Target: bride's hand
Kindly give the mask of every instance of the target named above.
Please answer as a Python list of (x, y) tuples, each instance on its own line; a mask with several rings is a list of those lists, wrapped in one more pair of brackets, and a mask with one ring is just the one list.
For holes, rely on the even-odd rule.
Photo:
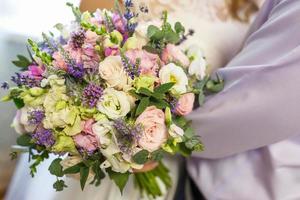
[(150, 171), (156, 168), (159, 164), (158, 162), (152, 161), (147, 163), (146, 163), (142, 169), (134, 169), (133, 172), (136, 173), (141, 173)]

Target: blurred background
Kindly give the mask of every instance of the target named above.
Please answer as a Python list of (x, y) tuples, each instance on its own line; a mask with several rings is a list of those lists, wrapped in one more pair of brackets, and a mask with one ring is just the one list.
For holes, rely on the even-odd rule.
[[(46, 32), (52, 28), (57, 23), (68, 23), (73, 17), (71, 10), (66, 5), (67, 0), (25, 0), (27, 1), (17, 0), (0, 0), (0, 82), (2, 82), (10, 79), (10, 77), (17, 69), (11, 62), (17, 54), (27, 55), (26, 44), (27, 39), (31, 38), (35, 40), (40, 38), (42, 32)], [(0, 164), (0, 199), (2, 199), (11, 178), (16, 162), (10, 160), (10, 156), (9, 156), (11, 145), (15, 144), (17, 134), (10, 126), (15, 113), (15, 107), (10, 103), (2, 103), (1, 101), (0, 106)], [(79, 4), (79, 0), (68, 0), (74, 4)], [(5, 91), (0, 90), (0, 97), (5, 96)]]

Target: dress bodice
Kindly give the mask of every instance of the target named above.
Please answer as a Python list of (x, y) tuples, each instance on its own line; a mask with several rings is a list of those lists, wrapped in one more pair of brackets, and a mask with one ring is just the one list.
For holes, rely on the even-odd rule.
[(141, 19), (146, 21), (160, 18), (163, 11), (167, 10), (169, 14), (169, 21), (173, 23), (177, 21), (182, 22), (186, 29), (193, 29), (196, 33), (186, 41), (183, 45), (188, 47), (192, 44), (195, 44), (203, 50), (208, 62), (210, 66), (210, 71), (211, 71), (224, 66), (236, 53), (239, 49), (246, 34), (249, 24), (241, 22), (232, 18), (226, 5), (225, 0), (135, 0), (134, 4), (137, 10), (142, 6), (146, 6), (150, 12), (141, 15)]

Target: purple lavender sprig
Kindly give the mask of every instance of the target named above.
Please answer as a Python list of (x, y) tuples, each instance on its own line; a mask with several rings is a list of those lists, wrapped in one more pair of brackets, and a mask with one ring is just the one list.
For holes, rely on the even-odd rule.
[(132, 6), (133, 8), (133, 4), (132, 0), (126, 0), (125, 3), (125, 10), (124, 17), (127, 21), (126, 27), (127, 31), (131, 34), (134, 33), (136, 28), (138, 24), (137, 22), (132, 22), (131, 19), (138, 16), (137, 15), (137, 14), (131, 11)]
[(95, 84), (91, 83), (89, 85), (84, 88), (83, 93), (83, 104), (91, 108), (95, 107), (100, 98), (103, 94), (103, 89), (99, 86)]
[(140, 66), (139, 68), (141, 60), (139, 59), (136, 60), (136, 63), (132, 64), (129, 60), (124, 53), (121, 53), (121, 58), (123, 66), (129, 77), (130, 77), (133, 81), (135, 77), (139, 77), (140, 75)]
[(27, 74), (17, 73), (14, 74), (16, 75), (11, 77), (11, 81), (15, 83), (16, 85), (20, 87), (21, 86), (26, 86), (30, 88), (35, 87), (39, 87), (40, 85), (40, 80), (38, 80), (31, 76)]
[(1, 86), (2, 89), (7, 90), (10, 88), (8, 82), (7, 83), (6, 81), (2, 83)]
[(132, 147), (139, 139), (143, 130), (141, 125), (137, 125), (137, 126), (127, 124), (123, 119), (117, 119), (119, 120), (115, 120), (113, 125), (116, 130), (118, 134), (115, 136), (117, 137), (118, 145), (121, 151), (128, 154), (132, 153)]
[(43, 120), (45, 116), (45, 114), (43, 110), (35, 110), (33, 111), (32, 111), (27, 114), (29, 114), (28, 121), (29, 119), (29, 124), (32, 125), (40, 125), (38, 124), (42, 123)]
[(85, 71), (82, 63), (77, 63), (77, 64), (74, 62), (69, 63), (67, 64), (68, 68), (67, 67), (67, 72), (75, 78), (80, 79), (82, 79), (85, 73)]
[(55, 139), (52, 130), (42, 128), (38, 128), (32, 135), (32, 138), (35, 140), (37, 145), (39, 145), (44, 146), (48, 148), (54, 145), (55, 143)]

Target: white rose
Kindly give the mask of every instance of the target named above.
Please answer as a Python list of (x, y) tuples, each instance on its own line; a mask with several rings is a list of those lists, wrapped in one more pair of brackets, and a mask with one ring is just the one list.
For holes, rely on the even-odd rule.
[(202, 80), (206, 75), (207, 63), (203, 54), (202, 50), (198, 47), (197, 46), (194, 46), (190, 47), (187, 53), (189, 57), (190, 57), (193, 59), (189, 67), (189, 71), (188, 69), (189, 75), (195, 75), (198, 80)]
[(187, 91), (188, 79), (186, 74), (182, 68), (178, 66), (173, 63), (170, 63), (162, 68), (159, 73), (159, 77), (162, 84), (166, 83), (173, 82), (176, 84), (172, 87), (171, 92), (175, 94), (182, 94), (186, 92)]
[(97, 107), (99, 111), (107, 116), (108, 118), (113, 119), (117, 119), (125, 116), (129, 113), (131, 108), (129, 98), (126, 93), (122, 91), (118, 91), (112, 88), (108, 88), (106, 89), (105, 89), (102, 97), (100, 101), (98, 102)]
[(128, 87), (129, 78), (128, 78), (127, 74), (124, 69), (120, 56), (108, 56), (110, 57), (106, 57), (99, 65), (99, 71), (100, 77), (106, 81), (109, 87), (111, 87), (121, 90), (124, 88)]

